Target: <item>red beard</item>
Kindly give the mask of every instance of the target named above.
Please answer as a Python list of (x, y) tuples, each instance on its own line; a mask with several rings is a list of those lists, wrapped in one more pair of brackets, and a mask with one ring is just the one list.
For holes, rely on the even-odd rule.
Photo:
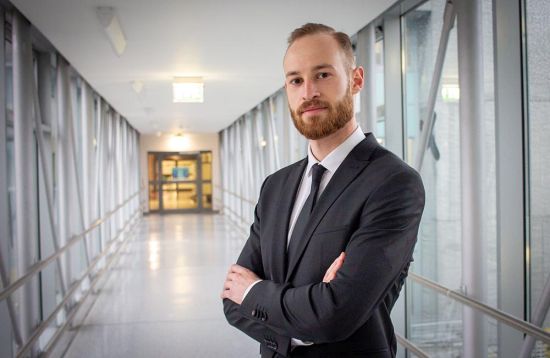
[[(288, 106), (295, 126), (302, 135), (308, 139), (313, 140), (321, 139), (334, 133), (343, 127), (352, 119), (354, 111), (353, 108), (353, 97), (349, 88), (343, 99), (334, 104), (324, 101), (315, 99), (302, 103), (298, 109), (294, 111)], [(305, 121), (301, 114), (307, 109), (313, 107), (323, 107), (327, 108), (326, 113), (311, 116)]]

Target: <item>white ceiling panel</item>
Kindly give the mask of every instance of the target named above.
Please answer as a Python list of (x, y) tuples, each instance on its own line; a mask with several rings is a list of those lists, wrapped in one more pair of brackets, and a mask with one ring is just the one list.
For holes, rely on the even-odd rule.
[[(195, 132), (218, 132), (282, 86), (283, 82), (282, 60), (288, 35), (295, 28), (307, 22), (321, 22), (352, 35), (393, 4), (396, 0), (294, 1), (287, 0), (277, 1), (245, 0), (226, 1), (126, 0), (11, 0), (14, 5), (38, 28), (93, 87), (141, 132), (172, 131), (178, 127)], [(127, 48), (121, 57), (117, 56), (100, 24), (96, 12), (97, 6), (111, 6), (115, 8), (127, 40)], [(172, 79), (176, 76), (203, 76), (205, 103), (172, 104)], [(143, 82), (143, 90), (139, 95), (132, 89), (132, 81)]]

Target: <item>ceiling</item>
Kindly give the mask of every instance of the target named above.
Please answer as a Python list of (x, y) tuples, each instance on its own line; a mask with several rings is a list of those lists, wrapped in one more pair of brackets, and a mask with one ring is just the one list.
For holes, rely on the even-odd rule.
[[(321, 22), (352, 35), (393, 4), (397, 0), (348, 0), (340, 1), (318, 0), (291, 1), (235, 0), (231, 1), (195, 0), (40, 0), (10, 0), (14, 5), (36, 26), (91, 85), (99, 93), (137, 129), (142, 133), (171, 132), (181, 129), (194, 132), (218, 132), (283, 86), (282, 60), (286, 46), (286, 39), (292, 30), (307, 22)], [(96, 15), (97, 6), (114, 6), (127, 39), (126, 51), (120, 57), (115, 53)], [(172, 102), (172, 81), (174, 76), (203, 76), (205, 103), (178, 104)], [(139, 94), (132, 87), (134, 80), (143, 83), (143, 88)]]

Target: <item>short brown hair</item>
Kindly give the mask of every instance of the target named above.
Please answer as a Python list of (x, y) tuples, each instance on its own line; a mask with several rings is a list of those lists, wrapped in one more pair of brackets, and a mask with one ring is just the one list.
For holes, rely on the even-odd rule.
[(322, 34), (327, 34), (332, 36), (336, 40), (343, 52), (350, 68), (353, 68), (355, 64), (353, 49), (350, 37), (346, 34), (342, 32), (338, 32), (333, 28), (323, 24), (313, 23), (307, 23), (302, 26), (292, 31), (288, 39), (288, 45), (287, 49), (297, 40), (303, 37), (311, 35)]

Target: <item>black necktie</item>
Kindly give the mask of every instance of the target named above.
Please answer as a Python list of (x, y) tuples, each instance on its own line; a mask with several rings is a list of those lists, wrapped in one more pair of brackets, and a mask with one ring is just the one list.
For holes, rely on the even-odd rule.
[(311, 190), (297, 219), (291, 236), (288, 248), (287, 257), (288, 259), (287, 264), (292, 261), (292, 256), (297, 254), (298, 243), (302, 240), (314, 206), (315, 204), (321, 180), (326, 168), (317, 163), (312, 166), (312, 179)]

